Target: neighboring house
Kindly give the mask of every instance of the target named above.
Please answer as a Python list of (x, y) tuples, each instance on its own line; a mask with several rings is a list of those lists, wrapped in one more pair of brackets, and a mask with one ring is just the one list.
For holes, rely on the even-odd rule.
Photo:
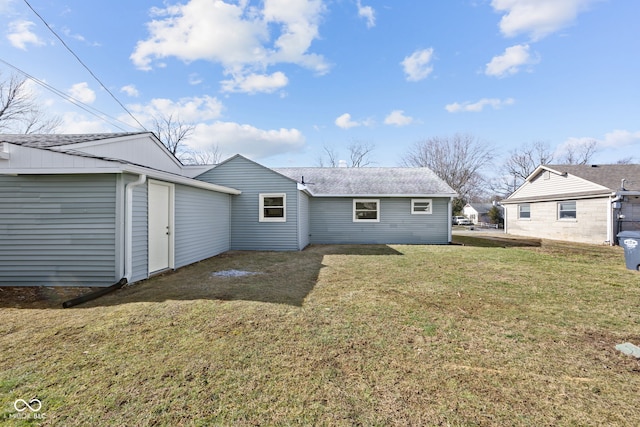
[(229, 250), (231, 244), (229, 233), (229, 213), (232, 195), (240, 194), (238, 190), (193, 179), (190, 175), (203, 172), (201, 168), (184, 167), (151, 133), (125, 133), (85, 135), (0, 135), (0, 285), (109, 286), (125, 277), (129, 282), (145, 279), (154, 273), (183, 266)]
[(233, 198), (231, 223), (232, 249), (249, 250), (300, 250), (309, 244), (383, 243), (414, 244), (448, 244), (451, 240), (451, 202), (456, 193), (428, 168), (267, 168), (241, 156), (237, 155), (197, 177), (202, 180), (239, 189), (243, 193)]
[(108, 286), (125, 278), (130, 282), (139, 281), (159, 272), (177, 268), (231, 250), (300, 250), (312, 243), (377, 243), (444, 244), (451, 242), (451, 205), (455, 192), (427, 168), (298, 168), (270, 169), (238, 155), (216, 166), (183, 166), (151, 132), (137, 133), (70, 135), (0, 135), (0, 286)]
[[(468, 218), (475, 224), (482, 223), (491, 223), (492, 221), (489, 215), (489, 211), (495, 206), (490, 203), (467, 203), (463, 209), (463, 214)], [(496, 207), (502, 211), (501, 205)]]
[(640, 165), (635, 165), (557, 165), (539, 166), (514, 193), (502, 202), (505, 209), (505, 231), (510, 234), (597, 244), (617, 244), (616, 236), (620, 231), (640, 230)]

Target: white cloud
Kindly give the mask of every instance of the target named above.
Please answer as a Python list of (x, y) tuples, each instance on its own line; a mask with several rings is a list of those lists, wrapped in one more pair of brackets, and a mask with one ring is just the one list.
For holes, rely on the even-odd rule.
[(237, 154), (241, 154), (255, 160), (259, 160), (272, 156), (302, 149), (305, 144), (305, 138), (298, 129), (278, 129), (268, 130), (260, 129), (250, 125), (218, 121), (211, 124), (197, 124), (193, 134), (186, 143), (195, 150), (205, 150), (217, 145), (225, 157)]
[(485, 74), (487, 75), (501, 78), (506, 76), (515, 74), (520, 71), (520, 68), (525, 65), (530, 65), (539, 62), (539, 59), (532, 57), (529, 51), (529, 45), (525, 44), (521, 44), (506, 48), (504, 53), (500, 56), (496, 56), (486, 65)]
[(351, 120), (351, 116), (349, 113), (345, 113), (337, 118), (336, 118), (335, 122), (336, 126), (337, 126), (344, 129), (348, 129), (350, 128), (359, 126), (359, 123)]
[(358, 11), (358, 15), (366, 19), (368, 28), (371, 28), (375, 26), (375, 13), (374, 9), (370, 6), (362, 6), (361, 1), (359, 0), (357, 2)]
[(384, 120), (384, 124), (389, 125), (401, 126), (405, 126), (411, 124), (414, 120), (412, 117), (404, 115), (404, 110), (393, 110)]
[(445, 108), (448, 112), (452, 113), (465, 112), (481, 112), (486, 106), (490, 106), (494, 109), (499, 109), (505, 106), (512, 105), (516, 102), (513, 98), (509, 98), (502, 100), (494, 98), (484, 98), (476, 102), (472, 102), (454, 103), (446, 105)]
[(95, 91), (89, 88), (88, 83), (84, 82), (73, 84), (68, 91), (69, 95), (75, 99), (80, 101), (86, 104), (90, 104), (94, 102), (96, 98)]
[(9, 28), (7, 38), (14, 47), (24, 50), (26, 50), (29, 43), (35, 46), (41, 46), (45, 44), (31, 29), (35, 24), (33, 22), (24, 20), (18, 20), (9, 23)]
[(409, 56), (405, 57), (401, 63), (402, 65), (408, 81), (418, 81), (427, 77), (433, 70), (431, 63), (433, 56), (434, 49), (432, 48), (427, 49), (417, 50)]
[(137, 67), (144, 70), (150, 70), (153, 64), (161, 66), (157, 61), (165, 58), (174, 57), (185, 62), (205, 60), (222, 64), (226, 73), (232, 75), (264, 74), (265, 68), (281, 63), (293, 63), (310, 69), (320, 74), (327, 73), (329, 66), (321, 55), (308, 52), (313, 41), (319, 37), (318, 27), (325, 9), (322, 0), (301, 0), (294, 2), (286, 0), (264, 0), (262, 10), (256, 6), (250, 6), (246, 0), (230, 3), (220, 0), (191, 0), (186, 3), (151, 9), (156, 18), (147, 24), (150, 36), (138, 42), (130, 58)]
[(280, 72), (276, 72), (270, 75), (254, 74), (250, 74), (246, 76), (236, 76), (231, 80), (225, 80), (221, 82), (223, 92), (240, 92), (254, 94), (259, 92), (266, 93), (272, 93), (284, 87), (288, 84), (288, 79), (284, 73)]
[(619, 148), (629, 146), (636, 145), (640, 146), (640, 131), (632, 132), (625, 130), (615, 130), (605, 134), (604, 139), (598, 142), (602, 147), (611, 148)]
[(137, 97), (139, 96), (139, 92), (135, 85), (126, 85), (121, 88), (120, 91), (126, 93), (128, 96), (133, 97)]
[(529, 34), (533, 41), (538, 40), (573, 23), (579, 13), (583, 11), (598, 0), (492, 0), (491, 4), (495, 11), (504, 13), (499, 25), (502, 33), (507, 37), (512, 37), (523, 33)]
[(60, 130), (59, 128), (60, 133), (78, 134), (111, 132), (113, 131), (103, 120), (95, 118), (89, 119), (84, 115), (73, 112), (68, 112), (61, 115), (62, 119), (62, 124)]
[[(133, 104), (127, 106), (134, 116), (143, 123), (149, 125), (153, 122), (153, 117), (164, 116), (171, 116), (175, 119), (185, 123), (193, 123), (213, 120), (218, 118), (222, 115), (223, 105), (216, 97), (205, 96), (199, 97), (188, 97), (182, 98), (176, 101), (164, 98), (158, 98), (152, 99), (148, 104)], [(120, 119), (127, 122), (132, 122), (128, 116), (122, 116)]]
[(198, 85), (202, 83), (203, 81), (203, 79), (196, 73), (191, 73), (188, 77), (188, 83), (191, 85)]
[(345, 113), (340, 116), (334, 120), (335, 125), (343, 129), (349, 129), (355, 127), (364, 126), (368, 127), (374, 125), (374, 121), (371, 119), (367, 119), (360, 121), (354, 121), (349, 113)]

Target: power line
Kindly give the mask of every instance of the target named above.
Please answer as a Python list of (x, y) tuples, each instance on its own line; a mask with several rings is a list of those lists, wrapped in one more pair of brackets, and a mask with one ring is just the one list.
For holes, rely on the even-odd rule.
[(92, 71), (79, 57), (66, 43), (51, 27), (47, 22), (31, 5), (27, 0), (23, 0), (27, 5), (33, 12), (62, 44), (91, 75), (100, 85), (128, 114), (142, 129), (147, 130), (137, 119), (118, 99), (102, 82)]
[(0, 62), (15, 70), (41, 86), (92, 115), (102, 120), (107, 122), (113, 126), (126, 133), (126, 130), (115, 123), (108, 120), (105, 117), (123, 124), (126, 126), (131, 127), (128, 123), (107, 114), (78, 100), (58, 89), (40, 80), (8, 62), (0, 58)]

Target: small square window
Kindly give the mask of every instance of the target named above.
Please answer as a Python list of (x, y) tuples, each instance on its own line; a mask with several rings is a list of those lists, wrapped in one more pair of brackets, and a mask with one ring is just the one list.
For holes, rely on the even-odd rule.
[(521, 219), (530, 219), (531, 217), (530, 208), (530, 204), (522, 204), (518, 205), (518, 218)]
[(574, 201), (567, 202), (558, 202), (558, 219), (563, 220), (573, 220), (577, 219), (576, 202)]
[(432, 199), (411, 199), (411, 214), (432, 214)]
[(276, 194), (259, 194), (260, 205), (259, 220), (261, 222), (286, 222), (286, 194), (282, 193)]
[(379, 222), (379, 209), (380, 205), (379, 200), (375, 199), (353, 199), (353, 222)]

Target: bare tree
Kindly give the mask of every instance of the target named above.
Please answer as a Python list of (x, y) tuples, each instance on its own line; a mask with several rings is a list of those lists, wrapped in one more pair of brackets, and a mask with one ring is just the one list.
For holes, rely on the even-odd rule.
[[(371, 143), (367, 142), (354, 141), (348, 146), (349, 156), (349, 160), (348, 167), (365, 167), (372, 164), (371, 155), (376, 146)], [(341, 162), (338, 151), (332, 147), (325, 145), (323, 148), (323, 154), (318, 159), (317, 164), (321, 167), (338, 167)]]
[(481, 170), (492, 163), (492, 149), (484, 142), (471, 135), (458, 133), (450, 137), (434, 137), (415, 143), (402, 160), (403, 165), (410, 167), (428, 167), (457, 192), (461, 201), (469, 201), (476, 197), (481, 190), (484, 180)]
[(184, 153), (180, 159), (184, 164), (189, 165), (209, 165), (216, 164), (220, 163), (222, 156), (222, 151), (218, 145), (215, 145), (208, 149), (198, 150), (189, 150)]
[[(317, 163), (319, 167), (338, 167), (339, 160), (337, 151), (333, 148), (325, 145), (323, 147), (323, 154), (319, 156)], [(326, 161), (324, 160), (326, 155)]]
[(553, 153), (548, 144), (540, 141), (536, 141), (510, 152), (510, 155), (504, 163), (500, 171), (500, 176), (491, 180), (490, 187), (493, 192), (498, 194), (502, 197), (506, 197), (515, 191), (536, 168), (541, 165), (551, 164), (554, 160)]
[(615, 164), (622, 165), (626, 165), (635, 163), (634, 162), (634, 158), (631, 156), (623, 158), (622, 158), (616, 161)]
[(371, 158), (371, 154), (375, 147), (374, 145), (368, 142), (357, 142), (355, 141), (350, 144), (348, 148), (350, 153), (350, 157), (351, 163), (350, 167), (364, 167), (368, 166), (372, 163)]
[(597, 150), (597, 140), (591, 140), (583, 143), (576, 143), (568, 145), (565, 149), (565, 153), (559, 160), (559, 164), (576, 165), (584, 165), (589, 163)]
[(61, 124), (61, 119), (56, 116), (51, 116), (42, 111), (34, 94), (28, 90), (27, 79), (22, 79), (13, 74), (8, 80), (0, 80), (0, 132), (29, 133), (53, 133)]
[(161, 115), (153, 118), (153, 129), (156, 135), (172, 154), (179, 158), (183, 157), (187, 149), (185, 146), (185, 142), (193, 133), (195, 129), (195, 125), (182, 122), (179, 118), (174, 118), (173, 114), (166, 115)]

